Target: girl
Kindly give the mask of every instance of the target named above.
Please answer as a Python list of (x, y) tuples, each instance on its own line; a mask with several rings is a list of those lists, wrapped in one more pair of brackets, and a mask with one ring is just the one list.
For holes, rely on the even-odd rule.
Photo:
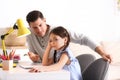
[[(75, 58), (69, 48), (70, 38), (68, 33), (66, 29), (60, 26), (59, 26), (55, 28), (50, 32), (48, 45), (45, 52), (43, 56), (42, 65), (44, 65), (40, 67), (36, 67), (30, 70), (30, 72), (38, 72), (47, 71), (51, 71), (63, 69), (69, 71), (70, 73), (70, 80), (82, 80), (81, 70), (77, 59)], [(51, 59), (49, 58), (49, 54), (52, 48), (53, 50), (54, 48), (54, 57)]]

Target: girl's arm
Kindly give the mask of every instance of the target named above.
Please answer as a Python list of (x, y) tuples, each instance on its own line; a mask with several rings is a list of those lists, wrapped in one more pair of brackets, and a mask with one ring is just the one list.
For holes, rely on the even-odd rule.
[(36, 67), (30, 70), (30, 72), (43, 72), (52, 71), (61, 70), (65, 64), (69, 61), (69, 57), (68, 57), (67, 53), (62, 53), (61, 57), (60, 58), (59, 62), (56, 63), (52, 65), (48, 66), (44, 66)]
[(53, 63), (53, 59), (51, 58), (49, 58), (49, 56), (51, 48), (50, 44), (48, 42), (48, 45), (43, 56), (42, 64), (43, 66), (47, 66)]

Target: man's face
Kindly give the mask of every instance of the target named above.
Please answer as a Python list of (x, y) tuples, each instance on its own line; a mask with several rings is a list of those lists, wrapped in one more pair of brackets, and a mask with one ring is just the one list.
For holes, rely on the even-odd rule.
[(44, 19), (38, 18), (36, 21), (32, 22), (29, 23), (31, 29), (34, 33), (34, 34), (39, 36), (42, 37), (44, 36), (47, 30), (46, 20)]

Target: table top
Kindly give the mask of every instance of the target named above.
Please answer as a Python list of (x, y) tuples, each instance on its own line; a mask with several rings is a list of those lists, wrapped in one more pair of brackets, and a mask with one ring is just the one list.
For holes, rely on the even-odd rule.
[(11, 69), (13, 70), (5, 71), (1, 69), (3, 68), (0, 68), (0, 80), (70, 80), (70, 73), (68, 71), (64, 70), (55, 71), (45, 72), (34, 73), (30, 73), (28, 68), (26, 69), (27, 68), (22, 68), (21, 65), (25, 67), (35, 66), (39, 66), (42, 64), (38, 63), (35, 63), (35, 64), (31, 62), (19, 62), (19, 64), (17, 64), (16, 68)]

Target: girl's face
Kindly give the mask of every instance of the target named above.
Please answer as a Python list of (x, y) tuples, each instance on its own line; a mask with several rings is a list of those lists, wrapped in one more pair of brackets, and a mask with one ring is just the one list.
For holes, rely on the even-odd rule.
[(62, 38), (59, 36), (52, 33), (50, 35), (49, 42), (52, 48), (56, 49), (54, 50), (59, 50), (64, 47), (67, 42), (67, 38)]

